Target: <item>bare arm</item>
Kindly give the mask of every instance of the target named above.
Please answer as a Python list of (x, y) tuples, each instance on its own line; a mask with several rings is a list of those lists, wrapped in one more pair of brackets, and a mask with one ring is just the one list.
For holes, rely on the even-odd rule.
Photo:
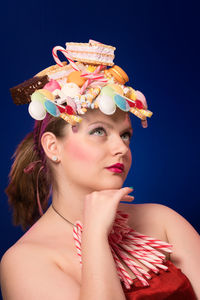
[(106, 235), (96, 234), (95, 229), (83, 231), (82, 242), (82, 284), (80, 292), (80, 300), (124, 300), (126, 299), (119, 279), (117, 273), (115, 264), (110, 248), (108, 240)]
[(36, 247), (34, 247), (27, 245), (17, 245), (19, 246), (12, 247), (6, 252), (1, 260), (0, 269), (0, 276), (2, 296), (4, 300), (70, 300), (78, 300), (79, 298), (80, 286), (71, 276), (65, 273), (47, 255), (41, 255), (42, 252), (47, 250)]
[(118, 277), (117, 272), (108, 241), (108, 235), (111, 229), (119, 202), (122, 198), (126, 200), (132, 200), (133, 197), (127, 195), (133, 189), (127, 188), (123, 188), (119, 190), (110, 190), (92, 193), (88, 196), (86, 201), (85, 218), (82, 239), (82, 279), (81, 286), (68, 274), (62, 271), (57, 264), (53, 261), (52, 257), (48, 257), (46, 250), (41, 247), (28, 244), (19, 244), (10, 248), (4, 255), (1, 261), (0, 270), (1, 287), (4, 300), (78, 300), (125, 300), (125, 296)]
[(171, 255), (171, 260), (175, 265), (181, 269), (183, 273), (187, 276), (191, 283), (193, 287), (195, 293), (198, 299), (200, 299), (200, 237), (199, 235), (187, 220), (173, 210), (165, 206), (160, 206), (161, 213), (165, 222), (166, 232), (168, 239), (169, 243), (173, 244), (173, 251)]

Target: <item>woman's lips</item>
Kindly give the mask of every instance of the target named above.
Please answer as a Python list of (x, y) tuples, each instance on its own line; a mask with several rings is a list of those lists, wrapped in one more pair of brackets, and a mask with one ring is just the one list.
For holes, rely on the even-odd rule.
[(124, 170), (114, 167), (111, 167), (107, 168), (109, 171), (118, 173), (122, 173), (123, 171)]

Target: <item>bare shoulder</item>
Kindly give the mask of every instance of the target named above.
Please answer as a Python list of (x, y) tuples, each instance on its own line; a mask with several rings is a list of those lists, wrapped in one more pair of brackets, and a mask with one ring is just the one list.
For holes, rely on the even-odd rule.
[(170, 213), (170, 208), (161, 204), (153, 203), (136, 204), (124, 203), (120, 203), (119, 209), (124, 211), (128, 213), (129, 215), (129, 225), (135, 229), (136, 230), (146, 230), (150, 231), (158, 227), (163, 230), (164, 230), (165, 224), (163, 217), (166, 213)]
[(52, 259), (48, 253), (45, 256), (45, 248), (39, 245), (32, 243), (28, 243), (17, 243), (7, 250), (1, 259), (0, 268), (0, 275), (2, 294), (4, 299), (14, 300), (37, 299), (69, 299), (78, 299), (79, 295), (79, 286), (75, 280), (69, 275), (61, 270), (57, 264)]
[(133, 227), (136, 230), (149, 236), (156, 237), (169, 243), (172, 245), (172, 254), (166, 259), (170, 259), (176, 267), (180, 268), (184, 274), (188, 277), (198, 299), (200, 299), (200, 287), (199, 283), (200, 269), (200, 262), (199, 258), (200, 248), (200, 237), (198, 233), (188, 221), (184, 217), (174, 210), (164, 205), (151, 203), (149, 204), (127, 204), (120, 205), (120, 208), (130, 214), (130, 218), (129, 225)]

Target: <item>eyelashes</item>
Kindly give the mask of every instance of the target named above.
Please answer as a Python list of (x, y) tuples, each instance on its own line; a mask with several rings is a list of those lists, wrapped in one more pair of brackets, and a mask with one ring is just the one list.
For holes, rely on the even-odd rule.
[[(103, 137), (105, 133), (105, 137), (107, 134), (107, 133), (104, 127), (100, 126), (99, 126), (93, 129), (89, 132), (90, 135), (94, 135), (98, 136)], [(132, 137), (132, 132), (130, 131), (125, 131), (125, 132), (120, 135), (123, 136), (127, 135), (128, 136), (128, 140), (130, 141)], [(99, 133), (97, 132), (104, 132), (104, 134), (96, 134), (94, 133)]]

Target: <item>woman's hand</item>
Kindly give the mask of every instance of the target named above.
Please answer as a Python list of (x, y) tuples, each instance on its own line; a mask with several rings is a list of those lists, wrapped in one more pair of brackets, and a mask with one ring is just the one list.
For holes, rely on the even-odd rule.
[(96, 235), (96, 233), (102, 233), (108, 236), (112, 228), (113, 224), (120, 201), (131, 201), (135, 198), (127, 194), (133, 191), (133, 188), (125, 187), (124, 188), (111, 190), (96, 191), (91, 193), (86, 196), (84, 204), (84, 210), (83, 229), (94, 231)]

